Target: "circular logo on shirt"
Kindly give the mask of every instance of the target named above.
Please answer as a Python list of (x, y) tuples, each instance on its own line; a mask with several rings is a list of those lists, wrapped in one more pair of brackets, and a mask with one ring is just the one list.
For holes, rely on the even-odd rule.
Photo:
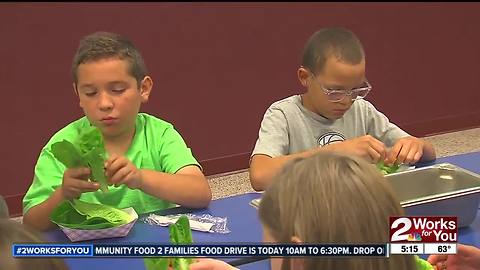
[(341, 134), (337, 132), (332, 132), (334, 131), (325, 133), (318, 138), (317, 141), (317, 145), (322, 146), (323, 146), (338, 142), (341, 142), (345, 140), (345, 137)]

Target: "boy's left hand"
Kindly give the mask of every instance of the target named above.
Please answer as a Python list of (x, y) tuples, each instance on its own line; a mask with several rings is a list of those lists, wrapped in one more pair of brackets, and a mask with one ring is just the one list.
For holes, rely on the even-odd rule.
[(116, 187), (122, 184), (126, 185), (132, 189), (136, 189), (140, 187), (143, 180), (141, 170), (137, 169), (137, 168), (130, 160), (123, 156), (117, 156), (113, 155), (105, 162), (105, 169), (107, 178), (109, 183), (115, 185)]
[(418, 138), (411, 136), (399, 139), (387, 154), (387, 157), (385, 161), (385, 165), (400, 164), (413, 164), (419, 161), (423, 155), (423, 151), (425, 143), (424, 141)]

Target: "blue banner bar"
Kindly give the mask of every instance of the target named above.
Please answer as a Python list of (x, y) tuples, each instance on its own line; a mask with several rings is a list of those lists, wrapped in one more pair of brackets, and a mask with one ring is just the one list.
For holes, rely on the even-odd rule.
[(12, 244), (12, 253), (13, 257), (93, 257), (93, 244)]
[(283, 245), (267, 244), (203, 244), (183, 245), (161, 244), (48, 244), (13, 244), (12, 249), (13, 257), (255, 257), (259, 256), (264, 257), (306, 257), (310, 256), (321, 257), (344, 256), (367, 256), (384, 257), (388, 256), (388, 248), (387, 244), (358, 244), (354, 245), (342, 244), (326, 244), (322, 245), (300, 244)]

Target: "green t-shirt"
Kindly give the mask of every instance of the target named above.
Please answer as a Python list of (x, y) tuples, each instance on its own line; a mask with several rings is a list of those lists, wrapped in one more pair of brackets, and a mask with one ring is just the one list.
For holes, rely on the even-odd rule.
[[(154, 170), (173, 174), (185, 166), (192, 165), (200, 166), (185, 143), (181, 136), (174, 128), (172, 124), (145, 113), (138, 113), (136, 120), (136, 129), (134, 138), (125, 156), (138, 168)], [(23, 212), (25, 213), (32, 207), (41, 203), (47, 199), (62, 182), (65, 166), (55, 158), (51, 152), (51, 144), (65, 139), (71, 141), (78, 136), (79, 130), (90, 125), (88, 118), (84, 117), (71, 123), (56, 133), (43, 148), (36, 165), (34, 179), (23, 200)], [(133, 207), (138, 214), (145, 213), (172, 207), (172, 203), (149, 195), (140, 190), (129, 189), (125, 184), (118, 187), (110, 186), (105, 194), (101, 191), (82, 193), (80, 200), (96, 203), (100, 203), (120, 208)]]

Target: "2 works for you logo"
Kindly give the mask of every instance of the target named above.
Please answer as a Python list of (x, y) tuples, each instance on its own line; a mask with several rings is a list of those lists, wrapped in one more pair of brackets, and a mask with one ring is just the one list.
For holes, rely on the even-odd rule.
[(457, 226), (457, 217), (447, 216), (400, 216), (396, 217), (390, 217), (390, 242), (423, 242), (427, 243), (429, 242), (433, 243), (440, 242), (457, 242), (458, 227)]

